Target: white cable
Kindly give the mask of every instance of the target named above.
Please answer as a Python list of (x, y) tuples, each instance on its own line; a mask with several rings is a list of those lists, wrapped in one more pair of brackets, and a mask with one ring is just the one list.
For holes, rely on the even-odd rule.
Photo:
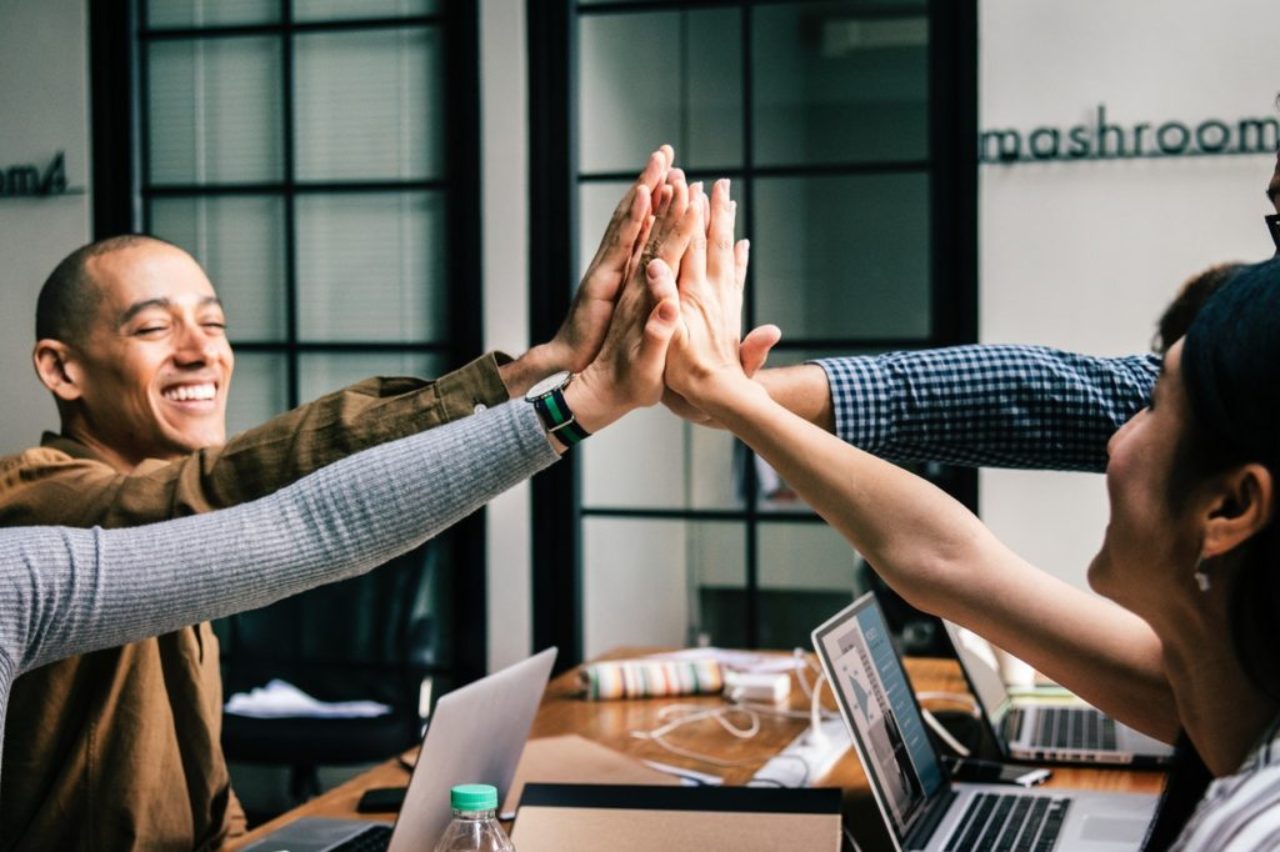
[(798, 661), (802, 661), (803, 665), (798, 665), (796, 671), (797, 679), (805, 696), (811, 698), (815, 687), (809, 683), (805, 673), (806, 669), (814, 671), (821, 680), (823, 673), (819, 666), (808, 656), (808, 652), (804, 648), (796, 647), (793, 651), (793, 655)]
[(970, 750), (957, 741), (936, 718), (929, 710), (921, 708), (925, 722), (944, 742), (962, 758), (970, 757)]
[[(659, 712), (659, 721), (675, 717), (651, 731), (632, 730), (631, 735), (636, 738), (652, 741), (660, 747), (674, 754), (726, 768), (753, 764), (756, 760), (745, 760), (731, 761), (691, 751), (667, 742), (664, 737), (683, 726), (708, 719), (715, 720), (728, 734), (741, 739), (751, 739), (759, 733), (760, 721), (756, 712), (737, 705), (712, 707), (690, 704), (674, 704), (663, 707)], [(727, 716), (735, 712), (744, 713), (751, 722), (745, 726), (736, 726)]]
[(828, 681), (824, 673), (819, 673), (811, 695), (810, 710), (810, 721), (809, 740), (815, 744), (826, 745), (829, 741), (822, 727), (821, 686)]
[[(673, 704), (662, 707), (658, 714), (660, 725), (650, 731), (634, 730), (630, 732), (632, 737), (647, 740), (672, 753), (691, 759), (726, 768), (748, 765), (759, 762), (755, 759), (731, 761), (692, 751), (666, 741), (665, 737), (686, 725), (709, 719), (715, 721), (727, 732), (736, 738), (749, 739), (757, 735), (760, 729), (760, 715), (765, 714), (794, 719), (808, 719), (810, 724), (808, 734), (812, 743), (824, 743), (828, 739), (822, 728), (822, 721), (837, 717), (836, 713), (825, 709), (821, 703), (821, 687), (826, 681), (825, 673), (810, 659), (803, 648), (795, 648), (793, 653), (796, 658), (804, 661), (804, 665), (797, 666), (797, 679), (810, 702), (808, 711), (784, 709), (741, 700), (736, 696), (727, 696), (728, 706), (711, 707), (695, 704)], [(735, 725), (727, 716), (734, 712), (744, 713), (750, 721), (746, 726)], [(812, 685), (807, 679), (805, 669), (813, 670), (818, 675)]]
[(916, 694), (917, 699), (922, 703), (926, 701), (941, 701), (963, 706), (969, 714), (976, 718), (980, 715), (980, 708), (973, 696), (963, 693), (959, 693), (939, 691), (923, 691)]

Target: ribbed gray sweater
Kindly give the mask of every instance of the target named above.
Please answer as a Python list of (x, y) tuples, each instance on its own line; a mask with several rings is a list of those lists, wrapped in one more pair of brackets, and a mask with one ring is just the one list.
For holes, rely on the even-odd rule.
[(0, 751), (5, 713), (13, 679), (26, 671), (68, 656), (136, 641), (196, 623), (263, 606), (313, 587), (361, 574), (423, 542), (558, 459), (532, 406), (515, 401), (426, 432), (356, 454), (308, 476), (267, 498), (218, 512), (129, 529), (12, 528), (0, 530)]

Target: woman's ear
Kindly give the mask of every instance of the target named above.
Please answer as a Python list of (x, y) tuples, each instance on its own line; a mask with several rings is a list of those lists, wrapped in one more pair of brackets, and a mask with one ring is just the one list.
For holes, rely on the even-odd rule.
[(1230, 552), (1263, 529), (1271, 521), (1274, 507), (1274, 482), (1270, 472), (1263, 464), (1249, 463), (1233, 469), (1215, 478), (1212, 484), (1203, 540), (1202, 558), (1210, 558)]
[(52, 339), (42, 339), (36, 343), (33, 353), (33, 362), (37, 375), (41, 381), (59, 400), (69, 402), (80, 398), (82, 394), (79, 372), (71, 347), (60, 341)]

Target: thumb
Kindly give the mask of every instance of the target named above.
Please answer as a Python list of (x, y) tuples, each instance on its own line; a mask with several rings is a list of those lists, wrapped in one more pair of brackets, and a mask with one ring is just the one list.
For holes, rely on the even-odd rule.
[(742, 340), (740, 344), (740, 359), (744, 373), (750, 378), (764, 365), (771, 350), (781, 339), (781, 330), (775, 325), (769, 324), (753, 329)]
[(659, 304), (667, 299), (678, 300), (678, 291), (673, 270), (664, 260), (656, 258), (649, 262), (646, 268), (646, 278), (649, 294), (654, 303)]
[(643, 338), (633, 360), (631, 372), (634, 378), (641, 405), (652, 405), (660, 399), (664, 388), (664, 376), (667, 353), (678, 324), (679, 310), (674, 299), (665, 299), (654, 308), (644, 328)]

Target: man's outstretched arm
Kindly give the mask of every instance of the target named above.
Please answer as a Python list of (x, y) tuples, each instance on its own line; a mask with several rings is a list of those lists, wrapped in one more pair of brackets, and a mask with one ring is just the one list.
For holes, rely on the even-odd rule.
[(777, 402), (851, 444), (895, 462), (930, 461), (962, 465), (1101, 472), (1106, 466), (1106, 443), (1116, 429), (1146, 405), (1160, 365), (1153, 354), (1108, 358), (1087, 356), (1039, 346), (971, 345), (938, 349), (898, 352), (875, 356), (824, 359), (799, 366), (760, 371), (757, 377)]

